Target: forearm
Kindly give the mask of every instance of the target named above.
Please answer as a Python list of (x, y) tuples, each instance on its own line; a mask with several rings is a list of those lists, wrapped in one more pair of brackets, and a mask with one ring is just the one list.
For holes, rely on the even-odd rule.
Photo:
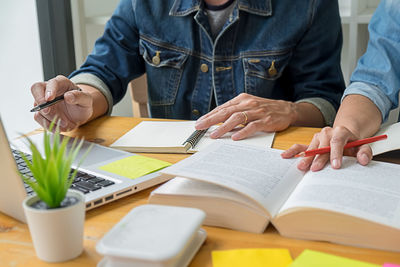
[(105, 114), (108, 110), (108, 103), (105, 96), (96, 88), (92, 86), (84, 84), (78, 84), (79, 88), (80, 88), (85, 92), (89, 93), (92, 97), (93, 101), (92, 105), (93, 109), (93, 112), (90, 118), (85, 123)]
[(314, 105), (310, 103), (302, 102), (300, 103), (293, 103), (294, 113), (293, 111), (294, 117), (291, 124), (293, 126), (298, 126), (319, 127), (324, 127), (325, 125), (325, 121), (321, 111)]
[(351, 131), (352, 133), (360, 138), (371, 136), (377, 132), (382, 122), (382, 115), (380, 111), (374, 103), (369, 99), (361, 95), (347, 95), (344, 99), (340, 107), (338, 112), (334, 123), (334, 127), (344, 127)]

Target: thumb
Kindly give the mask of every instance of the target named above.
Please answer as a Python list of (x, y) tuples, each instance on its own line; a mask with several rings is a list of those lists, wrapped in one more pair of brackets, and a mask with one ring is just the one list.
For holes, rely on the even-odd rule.
[(46, 82), (46, 86), (45, 90), (44, 95), (45, 100), (48, 101), (53, 100), (56, 96), (61, 95), (67, 91), (70, 90), (76, 86), (68, 79), (65, 76), (59, 75), (54, 78), (53, 78)]

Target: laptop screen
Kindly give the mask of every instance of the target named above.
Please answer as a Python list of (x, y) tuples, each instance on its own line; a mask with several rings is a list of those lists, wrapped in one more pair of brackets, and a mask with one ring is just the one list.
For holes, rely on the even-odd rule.
[(11, 150), (3, 124), (0, 117), (0, 153), (1, 157), (0, 162), (0, 181), (2, 185), (0, 187), (0, 211), (13, 217), (21, 221), (26, 222), (22, 206), (22, 202), (27, 195), (23, 182), (21, 178), (18, 173), (16, 164), (13, 156)]

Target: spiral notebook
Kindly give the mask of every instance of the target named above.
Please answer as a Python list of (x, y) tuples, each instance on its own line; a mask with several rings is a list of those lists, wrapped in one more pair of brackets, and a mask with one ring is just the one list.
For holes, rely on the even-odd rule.
[(195, 121), (143, 121), (128, 132), (111, 145), (111, 147), (131, 152), (166, 153), (194, 153), (203, 149), (217, 140), (224, 140), (228, 142), (236, 142), (265, 147), (271, 147), (274, 139), (274, 133), (258, 132), (243, 140), (235, 141), (231, 139), (232, 134), (241, 128), (235, 129), (218, 139), (213, 139), (208, 135), (219, 126), (214, 126), (206, 130), (201, 131), (195, 130)]

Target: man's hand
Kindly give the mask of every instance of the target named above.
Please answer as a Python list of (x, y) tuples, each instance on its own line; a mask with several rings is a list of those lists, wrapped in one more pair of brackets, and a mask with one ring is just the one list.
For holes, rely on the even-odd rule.
[(327, 127), (323, 128), (320, 133), (315, 134), (309, 146), (296, 144), (281, 154), (283, 158), (290, 158), (297, 154), (306, 150), (310, 150), (318, 148), (330, 146), (331, 148), (331, 152), (326, 154), (321, 154), (314, 157), (307, 157), (298, 162), (298, 168), (303, 171), (310, 169), (312, 171), (318, 171), (322, 169), (330, 159), (331, 166), (336, 169), (341, 167), (343, 155), (356, 156), (358, 162), (362, 165), (366, 165), (372, 160), (372, 151), (369, 145), (364, 145), (359, 147), (351, 148), (344, 150), (344, 147), (348, 142), (360, 139), (361, 138), (346, 128), (340, 126), (335, 128)]
[(35, 113), (34, 119), (44, 127), (48, 128), (55, 116), (60, 121), (58, 122), (61, 131), (66, 131), (71, 130), (88, 121), (92, 117), (93, 111), (93, 99), (91, 94), (89, 92), (74, 90), (78, 87), (74, 83), (65, 77), (60, 75), (46, 82), (39, 82), (34, 84), (30, 89), (35, 100), (34, 103), (35, 106), (46, 102), (52, 100), (56, 97), (64, 94), (64, 101), (62, 101)]
[(273, 132), (283, 130), (296, 121), (298, 113), (296, 104), (292, 102), (280, 100), (272, 100), (243, 93), (238, 96), (218, 107), (202, 117), (196, 122), (196, 129), (199, 130), (208, 128), (213, 125), (220, 123), (222, 123), (210, 136), (213, 138), (219, 138), (236, 127), (242, 124), (244, 127), (231, 136), (233, 140), (239, 140), (247, 137), (258, 131)]

